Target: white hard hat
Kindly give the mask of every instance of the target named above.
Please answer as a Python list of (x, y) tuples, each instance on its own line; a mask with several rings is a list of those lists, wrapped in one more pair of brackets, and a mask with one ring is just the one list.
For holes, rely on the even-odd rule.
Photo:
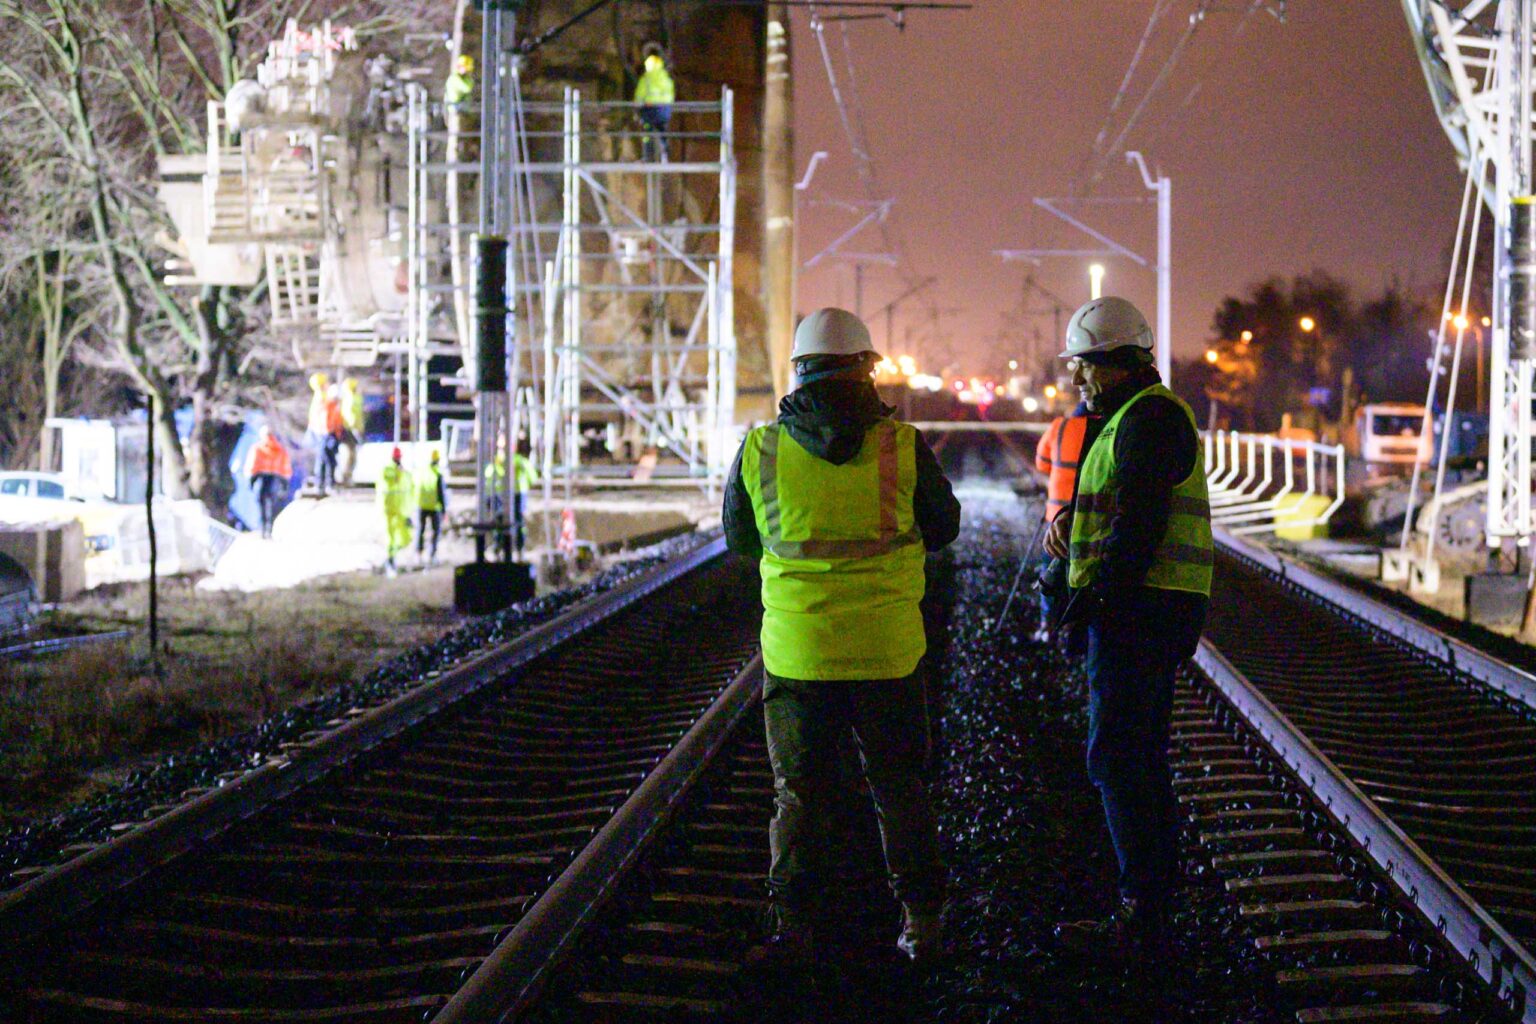
[(1131, 346), (1150, 351), (1154, 345), (1153, 333), (1144, 316), (1132, 302), (1116, 297), (1103, 297), (1084, 304), (1071, 317), (1066, 332), (1066, 349), (1060, 354), (1060, 358), (1072, 358)]
[(868, 327), (855, 315), (843, 309), (828, 307), (816, 311), (804, 318), (795, 330), (791, 359), (817, 355), (854, 355), (874, 352)]

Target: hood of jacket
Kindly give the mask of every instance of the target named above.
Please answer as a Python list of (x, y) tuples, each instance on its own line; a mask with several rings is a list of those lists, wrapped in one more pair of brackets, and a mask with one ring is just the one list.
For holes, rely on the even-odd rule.
[(866, 380), (826, 379), (805, 384), (780, 401), (778, 423), (808, 452), (835, 465), (842, 465), (852, 460), (860, 450), (869, 427), (895, 410), (880, 401), (873, 383)]

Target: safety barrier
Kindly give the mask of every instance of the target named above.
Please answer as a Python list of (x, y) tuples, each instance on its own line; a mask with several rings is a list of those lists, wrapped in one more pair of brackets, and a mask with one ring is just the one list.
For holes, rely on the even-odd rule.
[(1219, 430), (1204, 433), (1205, 465), (1213, 522), (1237, 536), (1282, 531), (1299, 535), (1326, 523), (1343, 502), (1345, 491), (1345, 454), (1342, 446), (1268, 435)]

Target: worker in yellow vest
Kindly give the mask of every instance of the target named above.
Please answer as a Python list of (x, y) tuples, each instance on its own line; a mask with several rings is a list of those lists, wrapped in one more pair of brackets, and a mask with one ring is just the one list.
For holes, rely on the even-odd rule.
[(1089, 685), (1088, 774), (1098, 788), (1119, 867), (1120, 905), (1108, 920), (1065, 923), (1056, 932), (1067, 948), (1128, 959), (1143, 969), (1156, 972), (1167, 960), (1169, 906), (1179, 874), (1176, 809), (1168, 757), (1174, 678), (1178, 666), (1193, 654), (1205, 619), (1213, 574), (1213, 547), (1208, 496), (1195, 417), (1191, 409), (1162, 383), (1153, 362), (1151, 329), (1138, 309), (1125, 299), (1106, 297), (1084, 304), (1067, 324), (1065, 357), (1089, 412), (1105, 419), (1079, 467), (1074, 504), (1052, 521), (1045, 544), (1052, 555), (1067, 560), (1070, 595), (1061, 619), (1086, 631), (1085, 664)]
[(427, 528), (431, 528), (430, 552), (427, 558), (429, 564), (436, 564), (443, 517), (446, 510), (447, 496), (444, 477), (441, 468), (441, 454), (436, 448), (430, 452), (428, 464), (417, 471), (415, 477), (415, 501), (417, 512), (416, 543), (418, 562), (422, 559), (426, 546)]
[(394, 577), (398, 571), (396, 556), (410, 543), (411, 533), (410, 512), (414, 496), (411, 476), (402, 465), (402, 450), (397, 446), (392, 450), (391, 461), (382, 468), (376, 482), (376, 502), (384, 522), (387, 554), (384, 569), (387, 575)]
[(443, 93), (443, 104), (452, 111), (456, 111), (470, 100), (475, 90), (475, 60), (470, 54), (461, 54), (455, 61), (453, 70), (445, 81)]
[(643, 154), (646, 161), (665, 160), (667, 149), (664, 134), (667, 130), (676, 96), (675, 86), (659, 48), (651, 44), (644, 59), (644, 70), (637, 82), (633, 100), (638, 106), (637, 117), (650, 132), (644, 137)]
[(775, 816), (769, 830), (771, 862), (768, 882), (774, 913), (774, 932), (760, 955), (795, 965), (808, 965), (814, 952), (812, 910), (820, 902), (815, 882), (824, 852), (829, 792), (838, 784), (838, 737), (851, 726), (862, 751), (865, 774), (879, 814), (888, 878), (905, 911), (898, 947), (915, 961), (931, 961), (941, 949), (940, 916), (946, 885), (928, 787), (930, 747), (922, 660), (927, 644), (919, 604), (923, 594), (925, 553), (948, 545), (958, 534), (960, 507), (935, 457), (916, 429), (893, 418), (873, 387), (874, 352), (867, 327), (851, 312), (828, 308), (813, 313), (798, 326), (791, 349), (797, 388), (780, 403), (778, 421), (750, 431), (730, 472), (722, 515), (730, 550), (760, 560), (763, 605), (764, 713), (769, 756), (775, 779)]

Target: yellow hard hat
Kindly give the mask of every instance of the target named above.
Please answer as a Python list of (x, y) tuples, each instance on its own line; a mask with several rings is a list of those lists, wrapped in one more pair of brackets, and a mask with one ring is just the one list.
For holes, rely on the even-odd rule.
[(322, 390), (326, 388), (329, 382), (328, 376), (322, 372), (316, 372), (311, 375), (309, 379), (309, 384), (312, 390)]
[(357, 391), (359, 386), (357, 379), (350, 377), (348, 377), (343, 380), (343, 385), (348, 391)]
[(653, 53), (646, 57), (644, 63), (647, 71), (655, 71), (664, 68), (665, 62), (663, 58), (658, 54)]
[(461, 74), (470, 74), (474, 72), (476, 66), (474, 56), (467, 54), (462, 54), (457, 58), (456, 65), (456, 70)]
[(431, 464), (438, 464), (440, 461), (440, 452), (434, 448), (430, 453), (429, 460)]

